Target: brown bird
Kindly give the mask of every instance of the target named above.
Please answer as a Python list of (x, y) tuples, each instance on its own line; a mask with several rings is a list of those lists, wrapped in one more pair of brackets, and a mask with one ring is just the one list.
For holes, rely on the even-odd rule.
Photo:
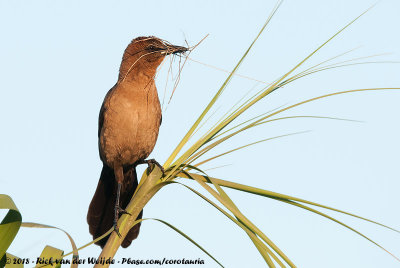
[[(150, 36), (151, 37), (139, 37), (135, 39), (127, 46), (122, 59), (117, 83), (109, 90), (100, 109), (98, 133), (100, 158), (104, 162), (97, 188), (89, 207), (87, 218), (90, 232), (94, 239), (104, 234), (113, 226), (119, 235), (117, 223), (120, 212), (125, 212), (122, 208), (126, 207), (138, 186), (138, 182), (135, 168), (139, 164), (147, 163), (149, 165), (153, 163), (160, 165), (153, 159), (145, 160), (153, 150), (157, 139), (162, 118), (161, 109), (154, 78), (158, 67), (166, 55), (184, 53), (188, 48), (172, 45), (158, 38)], [(122, 247), (128, 247), (134, 239), (138, 236), (140, 224), (136, 224), (128, 233), (122, 243)], [(103, 247), (107, 243), (108, 237), (95, 243)], [(142, 210), (137, 219), (142, 219)]]

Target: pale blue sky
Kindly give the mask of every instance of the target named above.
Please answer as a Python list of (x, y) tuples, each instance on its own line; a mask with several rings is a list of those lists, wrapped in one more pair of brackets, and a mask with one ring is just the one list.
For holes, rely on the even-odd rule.
[[(2, 39), (0, 47), (1, 130), (0, 134), (1, 192), (11, 195), (23, 216), (23, 220), (53, 225), (68, 230), (79, 246), (91, 241), (86, 220), (86, 212), (96, 186), (101, 167), (97, 147), (97, 115), (106, 91), (115, 83), (122, 54), (130, 40), (141, 35), (154, 35), (178, 45), (194, 44), (207, 34), (208, 38), (191, 54), (191, 58), (228, 70), (232, 69), (261, 27), (276, 1), (26, 1), (0, 1), (0, 25)], [(357, 119), (364, 123), (313, 119), (301, 119), (276, 122), (241, 135), (215, 152), (221, 152), (255, 140), (298, 131), (311, 130), (311, 132), (268, 142), (219, 159), (209, 166), (232, 165), (208, 172), (213, 176), (299, 197), (349, 211), (400, 229), (399, 135), (400, 91), (383, 91), (337, 96), (300, 107), (284, 115), (317, 115)], [(286, 204), (247, 194), (227, 191), (244, 213), (300, 267), (399, 267), (399, 262), (379, 248), (339, 225)], [(343, 26), (373, 4), (371, 0), (300, 1), (286, 0), (238, 72), (265, 81), (272, 81), (295, 65)], [(144, 216), (163, 219), (179, 228), (203, 246), (227, 267), (264, 267), (265, 263), (245, 233), (201, 199), (179, 186), (167, 186), (146, 206)], [(384, 0), (319, 52), (306, 66), (310, 66), (355, 47), (362, 47), (345, 56), (343, 60), (383, 53), (392, 53), (369, 61), (400, 61), (400, 0)], [(371, 87), (400, 87), (400, 64), (369, 64), (336, 69), (305, 78), (281, 89), (249, 111), (249, 117), (277, 107), (334, 91)], [(225, 73), (188, 61), (173, 99), (164, 115), (159, 140), (151, 156), (163, 162), (226, 77)], [(172, 230), (158, 223), (149, 221), (143, 224), (139, 238), (127, 249), (120, 249), (115, 258), (129, 257), (137, 259), (181, 258), (204, 259), (206, 264), (200, 267), (216, 267), (215, 263), (198, 249)], [(36, 257), (47, 244), (70, 252), (69, 241), (60, 231), (21, 229), (9, 252), (20, 257)], [(352, 218), (330, 213), (369, 236), (400, 257), (400, 235)], [(220, 115), (245, 92), (254, 86), (255, 82), (236, 77), (232, 81), (218, 106)], [(80, 252), (81, 258), (98, 256), (101, 248), (93, 246)], [(163, 96), (166, 70), (164, 66), (157, 80), (159, 95)], [(167, 95), (173, 87), (170, 81)]]

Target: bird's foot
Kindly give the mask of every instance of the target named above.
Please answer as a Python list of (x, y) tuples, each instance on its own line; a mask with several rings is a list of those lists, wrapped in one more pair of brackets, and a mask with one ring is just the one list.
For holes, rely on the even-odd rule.
[(131, 214), (124, 209), (123, 209), (118, 205), (116, 205), (114, 209), (115, 211), (115, 215), (113, 225), (114, 230), (119, 237), (121, 237), (117, 223), (118, 223), (119, 217), (125, 214), (127, 214), (131, 216)]
[(119, 216), (121, 216), (125, 214), (129, 215), (130, 216), (132, 215), (124, 209), (123, 210), (120, 206), (116, 206), (115, 210), (116, 209)]
[(149, 173), (153, 171), (154, 167), (153, 165), (155, 165), (159, 167), (159, 168), (162, 172), (163, 176), (165, 175), (165, 171), (162, 165), (159, 163), (154, 159), (148, 159), (146, 160), (141, 160), (143, 161), (139, 163), (142, 164), (147, 164), (148, 166)]

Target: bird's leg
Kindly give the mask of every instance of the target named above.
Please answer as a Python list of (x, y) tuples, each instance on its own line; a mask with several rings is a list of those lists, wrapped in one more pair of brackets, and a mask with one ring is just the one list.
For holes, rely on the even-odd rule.
[(121, 166), (114, 166), (114, 170), (115, 178), (117, 182), (117, 194), (116, 201), (114, 209), (114, 220), (113, 224), (114, 230), (120, 238), (121, 236), (121, 234), (120, 233), (117, 225), (119, 217), (119, 212), (121, 211), (121, 207), (119, 205), (120, 197), (120, 193), (123, 180), (124, 176), (123, 171), (123, 167)]
[(117, 197), (115, 206), (114, 211), (115, 214), (114, 217), (113, 225), (114, 229), (119, 237), (121, 237), (121, 235), (118, 228), (117, 224), (119, 217), (119, 209), (120, 209), (119, 205), (120, 191), (121, 187), (121, 183), (118, 182), (118, 184)]
[(163, 174), (164, 176), (165, 172), (165, 171), (162, 165), (158, 163), (155, 159), (149, 159), (145, 160), (142, 160), (136, 163), (139, 164), (146, 164), (148, 165), (148, 169), (150, 173), (153, 169), (153, 166), (151, 165), (155, 165), (159, 167)]
[(115, 214), (116, 212), (118, 216), (116, 217), (116, 221), (118, 221), (118, 217), (123, 215), (126, 214), (130, 215), (131, 217), (131, 214), (121, 207), (119, 205), (120, 194), (120, 190), (122, 185), (121, 183), (118, 183), (117, 194), (117, 200), (115, 206), (115, 211), (116, 209)]

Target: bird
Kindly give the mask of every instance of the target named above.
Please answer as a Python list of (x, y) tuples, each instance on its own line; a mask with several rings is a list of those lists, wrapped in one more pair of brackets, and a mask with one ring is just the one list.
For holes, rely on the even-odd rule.
[[(95, 193), (90, 203), (87, 216), (90, 234), (96, 239), (112, 228), (119, 234), (117, 224), (120, 212), (127, 213), (123, 208), (127, 206), (138, 185), (136, 170), (137, 165), (146, 163), (150, 165), (155, 164), (161, 167), (155, 159), (146, 159), (150, 154), (155, 146), (162, 119), (161, 107), (155, 83), (155, 75), (159, 66), (167, 55), (184, 54), (189, 48), (173, 45), (166, 41), (154, 36), (142, 36), (133, 39), (124, 51), (116, 84), (109, 90), (105, 97), (100, 110), (98, 122), (98, 141), (99, 153), (103, 166)], [(121, 244), (126, 249), (138, 236), (140, 228), (140, 223), (131, 228)], [(103, 248), (108, 240), (108, 236), (94, 243)], [(142, 210), (136, 219), (141, 219), (143, 214)]]

